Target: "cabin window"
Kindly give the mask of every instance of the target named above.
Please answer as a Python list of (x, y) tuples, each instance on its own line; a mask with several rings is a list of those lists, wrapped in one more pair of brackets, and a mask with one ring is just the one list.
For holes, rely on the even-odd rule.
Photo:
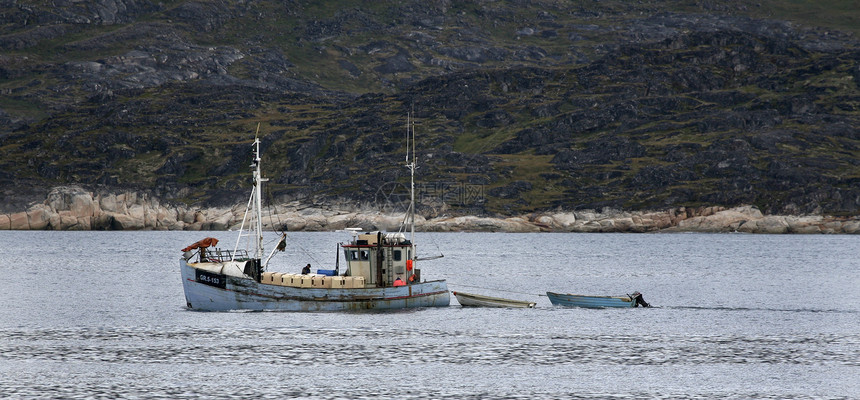
[(365, 261), (369, 259), (369, 252), (366, 250), (362, 250), (360, 253), (360, 259), (361, 261)]
[(350, 260), (353, 261), (357, 260), (359, 259), (359, 255), (357, 250), (354, 250), (350, 251)]
[(400, 261), (402, 258), (401, 250), (394, 250), (393, 253), (393, 257), (394, 261)]

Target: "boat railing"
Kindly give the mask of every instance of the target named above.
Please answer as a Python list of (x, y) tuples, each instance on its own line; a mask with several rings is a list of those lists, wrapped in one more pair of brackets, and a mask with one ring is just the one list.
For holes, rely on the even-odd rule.
[(224, 262), (233, 260), (238, 261), (245, 261), (249, 259), (248, 251), (243, 249), (235, 251), (217, 248), (212, 249), (208, 249), (205, 253), (205, 259), (210, 262)]

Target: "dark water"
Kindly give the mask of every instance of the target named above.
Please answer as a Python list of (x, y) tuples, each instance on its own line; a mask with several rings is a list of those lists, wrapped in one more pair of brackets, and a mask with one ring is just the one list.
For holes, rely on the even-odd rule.
[[(3, 277), (0, 295), (0, 397), (25, 398), (448, 398), (452, 399), (659, 398), (771, 398), (775, 399), (860, 398), (860, 236), (772, 236), (681, 234), (631, 235), (595, 234), (418, 234), (420, 255), (445, 254), (443, 259), (418, 263), (425, 278), (446, 278), (450, 289), (536, 301), (539, 308), (528, 310), (460, 308), (453, 296), (451, 308), (361, 313), (206, 313), (186, 311), (178, 269), (179, 249), (207, 235), (199, 232), (0, 232)], [(272, 269), (296, 272), (309, 261), (316, 267), (334, 263), (336, 241), (347, 239), (343, 233), (293, 233), (282, 264)], [(587, 294), (623, 294), (638, 290), (657, 308), (592, 310), (553, 308), (542, 295), (546, 290)], [(236, 236), (230, 232), (213, 233), (231, 248)]]

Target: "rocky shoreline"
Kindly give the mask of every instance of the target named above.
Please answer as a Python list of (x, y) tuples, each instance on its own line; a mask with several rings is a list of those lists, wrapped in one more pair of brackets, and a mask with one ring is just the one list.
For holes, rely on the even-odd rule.
[[(420, 231), (446, 232), (459, 231), (503, 232), (731, 232), (777, 234), (795, 233), (806, 234), (860, 234), (860, 217), (839, 217), (815, 215), (797, 216), (764, 215), (752, 205), (731, 208), (717, 207), (686, 208), (682, 207), (659, 211), (563, 211), (535, 213), (514, 217), (443, 216), (428, 218), (416, 215), (416, 229)], [(98, 194), (76, 186), (55, 187), (43, 202), (33, 204), (25, 211), (0, 214), (0, 230), (218, 230), (237, 229), (242, 222), (244, 207), (240, 205), (228, 208), (195, 208), (182, 205), (168, 205), (147, 194), (128, 192), (117, 194)], [(264, 225), (269, 228), (297, 231), (333, 231), (351, 227), (357, 227), (367, 230), (397, 230), (403, 214), (385, 214), (373, 210), (345, 209), (336, 210), (291, 203), (271, 207), (264, 215)]]

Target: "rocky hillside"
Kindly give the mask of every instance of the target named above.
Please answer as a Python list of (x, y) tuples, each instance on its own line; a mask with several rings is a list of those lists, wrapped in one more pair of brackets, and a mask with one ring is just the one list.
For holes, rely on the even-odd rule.
[(406, 114), (414, 110), (418, 140), (420, 204), (427, 217), (449, 214), (514, 215), (557, 209), (667, 210), (682, 207), (754, 205), (767, 214), (858, 215), (860, 199), (860, 10), (845, 1), (749, 2), (603, 1), (598, 2), (518, 1), (305, 1), (133, 0), (57, 1), (0, 0), (0, 212), (21, 211), (30, 201), (43, 201), (52, 187), (77, 184), (99, 193), (142, 192), (165, 203), (204, 207), (244, 203), (249, 181), (250, 146), (259, 123), (271, 200), (334, 207), (338, 204), (390, 211), (402, 208), (408, 172), (404, 165)]

